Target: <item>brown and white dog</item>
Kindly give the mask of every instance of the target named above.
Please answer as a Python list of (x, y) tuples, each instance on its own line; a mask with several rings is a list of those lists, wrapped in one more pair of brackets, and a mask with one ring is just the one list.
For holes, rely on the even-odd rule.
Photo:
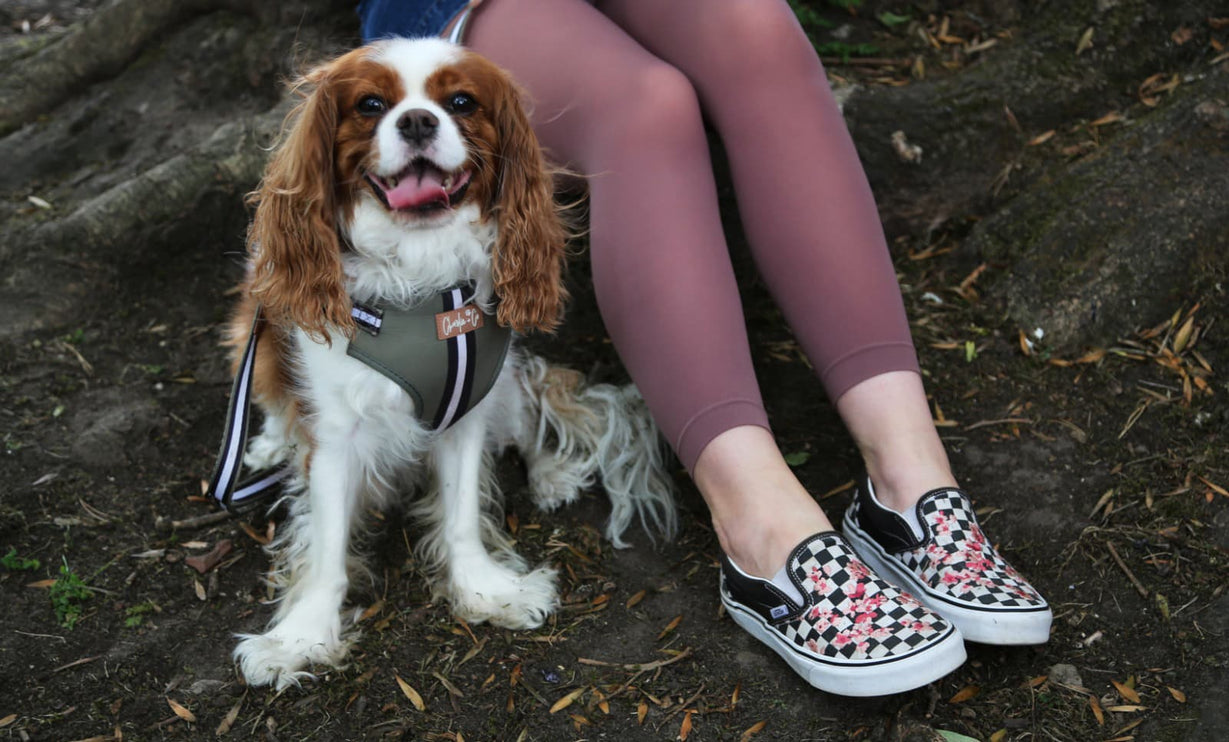
[(253, 375), (254, 398), (266, 414), (261, 434), (249, 445), (245, 463), (257, 469), (288, 461), (293, 466), (291, 516), (272, 548), (279, 601), (272, 623), (263, 634), (242, 636), (235, 653), (243, 674), (252, 685), (296, 683), (315, 666), (338, 666), (347, 654), (345, 603), (354, 535), (367, 509), (384, 507), (405, 490), (418, 492), (413, 509), (429, 527), (418, 548), (433, 577), (436, 593), (447, 598), (457, 617), (516, 629), (538, 626), (558, 602), (553, 568), (529, 569), (502, 532), (491, 460), (506, 446), (516, 446), (525, 460), (536, 504), (547, 510), (567, 502), (600, 477), (614, 505), (606, 533), (615, 544), (634, 517), (669, 534), (676, 523), (668, 479), (664, 476), (656, 433), (634, 388), (582, 384), (578, 376), (511, 347), (487, 396), (450, 427), (426, 424), (405, 388), (346, 352), (356, 330), (354, 304), (413, 307), (461, 284), (472, 288), (472, 305), (518, 332), (554, 330), (561, 318), (566, 233), (552, 199), (552, 178), (528, 123), (519, 90), (504, 72), (480, 56), (443, 41), (399, 39), (362, 47), (308, 72), (297, 86), (303, 97), (253, 199), (258, 206), (249, 235), (250, 264), (230, 336), (237, 363), (258, 308), (264, 315)]

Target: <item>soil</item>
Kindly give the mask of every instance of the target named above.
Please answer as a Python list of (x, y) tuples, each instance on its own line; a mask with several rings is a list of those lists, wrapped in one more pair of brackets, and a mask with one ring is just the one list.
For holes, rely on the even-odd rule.
[[(191, 527), (171, 526), (213, 512), (198, 494), (213, 466), (230, 380), (217, 340), (238, 276), (245, 214), (234, 208), (230, 220), (160, 225), (160, 248), (63, 257), (83, 285), (66, 287), (52, 269), (21, 290), (81, 297), (67, 319), (0, 331), (0, 738), (27, 740), (147, 740), (195, 738), (497, 740), (652, 739), (935, 740), (957, 732), (977, 740), (1215, 740), (1229, 735), (1229, 569), (1229, 468), (1224, 293), (1219, 283), (1160, 317), (1139, 317), (1137, 330), (1099, 354), (1056, 354), (1037, 342), (1027, 354), (1000, 292), (984, 291), (956, 252), (924, 251), (945, 240), (958, 247), (968, 227), (932, 236), (916, 213), (884, 212), (927, 383), (956, 470), (1001, 552), (1049, 598), (1056, 615), (1052, 639), (1042, 647), (1002, 648), (970, 645), (967, 664), (929, 687), (879, 699), (850, 699), (814, 691), (722, 614), (717, 596), (717, 546), (703, 504), (681, 471), (676, 471), (683, 528), (677, 539), (664, 545), (632, 531), (632, 548), (615, 551), (600, 535), (607, 509), (599, 490), (563, 512), (545, 515), (532, 508), (518, 461), (500, 462), (507, 517), (523, 556), (559, 568), (563, 605), (541, 630), (517, 632), (457, 622), (431, 595), (412, 553), (417, 527), (397, 512), (387, 513), (367, 559), (375, 579), (353, 587), (350, 604), (362, 612), (349, 666), (283, 692), (245, 687), (230, 660), (236, 633), (259, 631), (271, 616), (261, 544), (276, 523), (258, 515)], [(761, 384), (777, 437), (800, 477), (835, 520), (847, 505), (859, 457), (748, 259), (729, 186), (721, 194)], [(600, 323), (583, 258), (572, 268), (573, 300), (567, 325), (556, 338), (531, 338), (532, 350), (605, 381), (626, 378)], [(5, 218), (24, 219), (26, 197), (68, 187), (54, 175), (31, 176), (25, 186), (5, 185)], [(76, 18), (77, 4), (28, 2), (3, 11), (13, 19)], [(1215, 371), (1186, 398), (1179, 369), (1201, 361)], [(231, 549), (203, 573), (190, 564), (226, 542)], [(1192, 344), (1175, 343), (1187, 315), (1199, 330)], [(98, 179), (120, 167), (94, 151)], [(875, 23), (856, 17), (854, 33), (875, 37)], [(222, 191), (207, 198), (240, 201), (241, 192)]]

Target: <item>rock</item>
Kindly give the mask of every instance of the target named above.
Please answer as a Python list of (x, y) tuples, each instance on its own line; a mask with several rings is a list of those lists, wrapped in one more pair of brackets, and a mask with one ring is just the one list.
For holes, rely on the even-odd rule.
[(147, 452), (151, 447), (149, 436), (158, 421), (158, 408), (156, 403), (146, 397), (125, 394), (124, 390), (108, 389), (83, 395), (83, 401), (75, 405), (78, 410), (72, 421), (73, 438), (72, 451), (74, 459), (81, 464), (104, 467), (122, 465), (132, 460), (134, 454)]
[(1085, 687), (1082, 679), (1077, 670), (1073, 665), (1060, 663), (1052, 666), (1048, 671), (1048, 675), (1050, 680), (1061, 685), (1072, 687)]

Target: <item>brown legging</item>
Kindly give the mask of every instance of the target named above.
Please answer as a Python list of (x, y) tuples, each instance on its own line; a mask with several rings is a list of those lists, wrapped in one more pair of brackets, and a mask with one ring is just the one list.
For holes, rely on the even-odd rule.
[(718, 434), (742, 424), (769, 427), (753, 370), (739, 296), (723, 233), (701, 110), (709, 117), (727, 151), (742, 220), (758, 269), (834, 401), (856, 383), (887, 371), (918, 369), (899, 290), (871, 191), (818, 59), (785, 0), (601, 0), (595, 7), (581, 0), (485, 0), (471, 21), (466, 44), (508, 69), (532, 95), (536, 133), (554, 157), (589, 177), (592, 275), (602, 316), (617, 351), (684, 465), (691, 470), (704, 447)]

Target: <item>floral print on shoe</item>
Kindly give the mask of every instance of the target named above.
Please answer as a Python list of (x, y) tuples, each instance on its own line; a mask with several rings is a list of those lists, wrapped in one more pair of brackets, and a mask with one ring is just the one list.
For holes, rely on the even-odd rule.
[(874, 499), (873, 488), (865, 478), (844, 518), (843, 530), (859, 554), (882, 574), (911, 591), (931, 609), (955, 623), (967, 640), (995, 644), (1035, 644), (1047, 641), (1053, 614), (1045, 600), (995, 549), (981, 529), (968, 496), (957, 488), (942, 488), (926, 493), (913, 511), (924, 532), (920, 538), (907, 520)]
[(959, 632), (948, 622), (924, 607), (918, 600), (880, 578), (856, 556), (846, 540), (835, 532), (824, 532), (808, 538), (791, 553), (786, 573), (805, 601), (801, 605), (770, 581), (746, 575), (728, 558), (722, 559), (721, 597), (728, 611), (738, 624), (779, 653), (799, 675), (817, 688), (844, 695), (881, 695), (916, 688), (945, 675), (964, 661), (965, 653)]

